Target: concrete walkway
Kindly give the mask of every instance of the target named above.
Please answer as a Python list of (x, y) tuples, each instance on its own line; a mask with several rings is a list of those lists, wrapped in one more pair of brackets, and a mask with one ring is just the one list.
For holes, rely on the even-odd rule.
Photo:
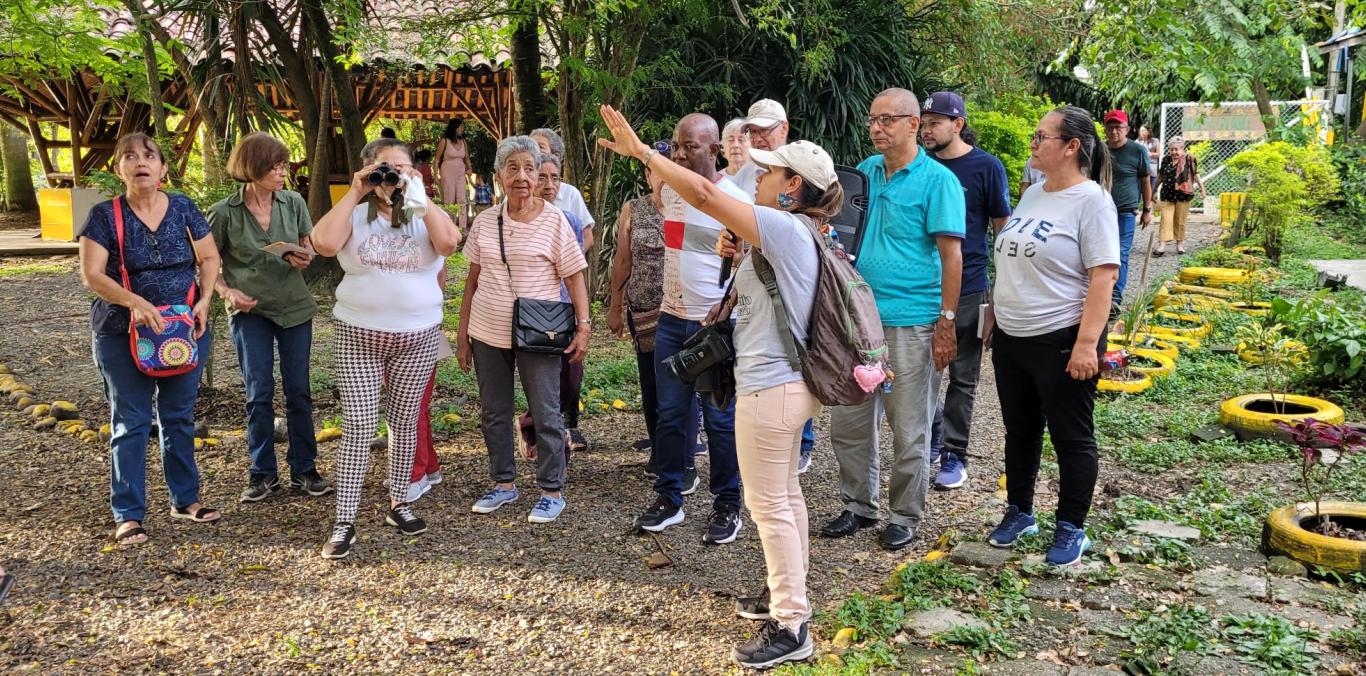
[(67, 242), (44, 240), (39, 237), (39, 228), (28, 229), (0, 230), (0, 257), (9, 256), (36, 256), (69, 255), (78, 253), (78, 244), (74, 242)]
[(1309, 260), (1308, 263), (1316, 269), (1325, 273), (1337, 275), (1346, 275), (1347, 285), (1366, 291), (1366, 259), (1343, 259), (1339, 260)]

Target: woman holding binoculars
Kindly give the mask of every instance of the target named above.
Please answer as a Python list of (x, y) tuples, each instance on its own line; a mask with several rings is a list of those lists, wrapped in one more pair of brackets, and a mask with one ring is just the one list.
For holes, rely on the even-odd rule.
[(435, 364), (441, 333), (443, 295), (433, 280), (447, 257), (455, 252), (462, 238), (449, 215), (421, 192), (408, 189), (420, 183), (409, 146), (397, 140), (381, 138), (366, 145), (362, 151), (363, 168), (355, 174), (349, 191), (312, 229), (312, 244), (319, 255), (337, 257), (345, 274), (336, 291), (336, 372), (343, 413), (343, 435), (336, 466), (336, 523), (321, 555), (325, 558), (339, 559), (348, 555), (356, 539), (355, 521), (363, 480), (371, 461), (369, 445), (377, 429), (381, 388), (387, 385), (386, 418), (389, 433), (388, 460), (390, 507), (385, 522), (407, 536), (426, 532), (426, 523), (414, 514), (406, 496), (416, 447), (418, 414), (424, 390)]

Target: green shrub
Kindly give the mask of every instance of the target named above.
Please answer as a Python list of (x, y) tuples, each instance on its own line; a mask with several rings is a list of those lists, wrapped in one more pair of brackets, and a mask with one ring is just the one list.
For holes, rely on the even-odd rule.
[(1310, 354), (1308, 376), (1313, 383), (1323, 386), (1346, 385), (1361, 389), (1366, 363), (1366, 315), (1345, 308), (1325, 290), (1292, 304), (1284, 299), (1273, 300), (1273, 312), (1277, 320), (1285, 324), (1296, 339), (1305, 344)]
[(1005, 166), (1012, 195), (1017, 198), (1018, 187), (1022, 178), (1024, 166), (1030, 155), (1030, 141), (1039, 119), (1031, 119), (995, 111), (976, 112), (971, 116), (970, 125), (977, 133), (977, 147), (998, 157)]

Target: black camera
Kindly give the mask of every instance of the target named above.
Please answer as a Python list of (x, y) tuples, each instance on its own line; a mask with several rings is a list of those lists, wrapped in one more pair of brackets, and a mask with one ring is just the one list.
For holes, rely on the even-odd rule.
[(397, 186), (401, 179), (401, 175), (386, 163), (382, 163), (369, 173), (368, 179), (369, 183), (374, 186)]
[(673, 377), (683, 382), (693, 383), (714, 367), (722, 364), (728, 369), (735, 355), (729, 322), (722, 322), (710, 326), (704, 327), (688, 338), (677, 353), (665, 359), (664, 363)]

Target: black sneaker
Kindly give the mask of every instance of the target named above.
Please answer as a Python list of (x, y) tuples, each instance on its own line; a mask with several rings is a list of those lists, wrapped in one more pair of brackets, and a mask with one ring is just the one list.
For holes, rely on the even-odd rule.
[(731, 543), (737, 538), (743, 523), (738, 509), (719, 509), (714, 509), (709, 519), (707, 531), (703, 539), (703, 543), (716, 545)]
[(567, 430), (569, 441), (568, 447), (571, 452), (579, 452), (588, 450), (588, 444), (584, 436), (578, 428), (571, 428)]
[(662, 496), (658, 496), (654, 504), (636, 519), (636, 526), (646, 531), (653, 532), (662, 532), (668, 527), (682, 523), (685, 517), (684, 512), (681, 506), (675, 507)]
[(755, 620), (770, 620), (770, 604), (771, 594), (767, 586), (760, 595), (751, 597), (737, 597), (736, 602), (737, 614), (744, 619)]
[(258, 502), (266, 498), (273, 492), (280, 488), (280, 479), (276, 476), (264, 476), (251, 479), (248, 487), (241, 494), (239, 499), (240, 503)]
[(291, 487), (298, 490), (301, 490), (312, 496), (322, 496), (333, 492), (333, 485), (329, 480), (323, 477), (315, 470), (311, 470), (300, 475), (291, 477)]
[(335, 524), (330, 539), (324, 546), (321, 553), (322, 557), (328, 559), (340, 559), (348, 556), (356, 540), (356, 529), (352, 523), (339, 522)]
[(685, 469), (683, 484), (684, 488), (681, 492), (682, 495), (690, 495), (696, 492), (700, 484), (700, 479), (697, 471), (695, 467), (690, 467)]
[(409, 503), (403, 503), (392, 509), (386, 517), (386, 524), (398, 528), (403, 535), (416, 535), (424, 533), (427, 529), (426, 523), (420, 518), (415, 516)]
[(804, 622), (796, 635), (773, 620), (767, 620), (753, 638), (733, 649), (732, 656), (737, 663), (744, 667), (758, 670), (765, 669), (787, 662), (807, 659), (812, 655), (814, 648), (809, 632), (809, 622)]

